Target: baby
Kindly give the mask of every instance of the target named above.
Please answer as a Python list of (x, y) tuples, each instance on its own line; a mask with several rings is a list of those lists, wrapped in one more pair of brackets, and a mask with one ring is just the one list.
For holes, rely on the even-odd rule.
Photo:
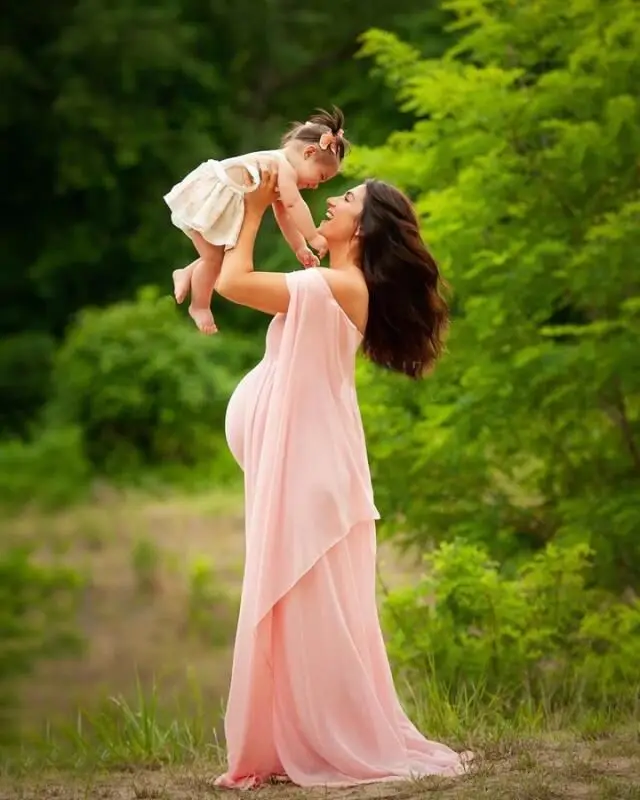
[(344, 114), (335, 107), (333, 113), (321, 110), (304, 123), (294, 123), (282, 139), (280, 149), (259, 151), (218, 161), (209, 159), (192, 171), (164, 197), (171, 211), (171, 221), (192, 239), (199, 256), (192, 264), (173, 272), (174, 294), (180, 304), (191, 291), (190, 315), (203, 333), (212, 334), (217, 330), (210, 306), (216, 281), (220, 273), (225, 250), (233, 248), (238, 240), (244, 217), (244, 195), (259, 186), (259, 169), (277, 164), (279, 199), (273, 206), (276, 220), (287, 242), (303, 267), (317, 266), (326, 252), (326, 241), (319, 233), (308, 207), (300, 193), (300, 189), (314, 189), (337, 174), (349, 145), (343, 134)]

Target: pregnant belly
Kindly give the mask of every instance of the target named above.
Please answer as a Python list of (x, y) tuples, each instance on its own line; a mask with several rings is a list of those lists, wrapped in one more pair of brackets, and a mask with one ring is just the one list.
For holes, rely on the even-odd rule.
[(244, 469), (245, 457), (245, 449), (252, 432), (259, 400), (263, 393), (271, 371), (267, 362), (261, 362), (243, 378), (237, 386), (228, 403), (225, 420), (225, 431), (227, 443), (234, 458), (241, 468)]

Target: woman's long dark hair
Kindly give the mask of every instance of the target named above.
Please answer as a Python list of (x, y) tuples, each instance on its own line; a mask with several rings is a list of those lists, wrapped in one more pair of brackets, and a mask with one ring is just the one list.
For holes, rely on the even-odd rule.
[(440, 293), (443, 285), (437, 265), (422, 239), (414, 210), (408, 198), (395, 187), (378, 180), (369, 180), (365, 182), (366, 192), (359, 228), (360, 249), (360, 263), (369, 291), (369, 315), (363, 343), (363, 352), (374, 363), (417, 379), (429, 372), (442, 352), (449, 318), (448, 305)]

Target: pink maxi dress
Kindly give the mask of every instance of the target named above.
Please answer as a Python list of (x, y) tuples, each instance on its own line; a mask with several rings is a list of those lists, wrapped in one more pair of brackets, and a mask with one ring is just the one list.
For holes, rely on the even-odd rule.
[(246, 562), (225, 725), (229, 769), (215, 783), (230, 788), (251, 788), (279, 775), (299, 785), (334, 787), (431, 775), (453, 775), (464, 771), (464, 757), (442, 744), (425, 739), (405, 715), (396, 693), (377, 614), (375, 576), (377, 510), (374, 503), (364, 435), (356, 396), (354, 370), (361, 335), (336, 302), (320, 270), (310, 269), (286, 275), (291, 299), (287, 313), (275, 316), (268, 329), (264, 359), (240, 382), (227, 407), (226, 430), (229, 447), (244, 472), (246, 503)]

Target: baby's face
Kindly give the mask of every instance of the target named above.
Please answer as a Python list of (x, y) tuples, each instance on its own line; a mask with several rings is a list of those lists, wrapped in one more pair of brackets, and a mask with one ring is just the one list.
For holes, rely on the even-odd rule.
[(338, 173), (338, 165), (336, 161), (323, 155), (318, 155), (315, 147), (311, 153), (309, 148), (305, 148), (305, 151), (299, 159), (296, 166), (297, 180), (297, 186), (301, 189), (316, 189), (318, 185), (332, 179)]

